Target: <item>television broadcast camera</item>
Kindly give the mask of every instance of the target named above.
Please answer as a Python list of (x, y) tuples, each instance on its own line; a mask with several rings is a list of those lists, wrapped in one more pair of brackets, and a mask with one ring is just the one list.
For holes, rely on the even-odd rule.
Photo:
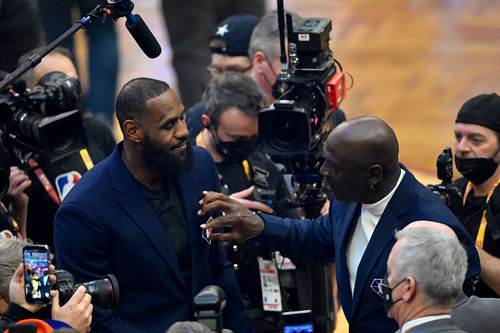
[(293, 26), (291, 15), (287, 14), (288, 55), (289, 65), (286, 61), (284, 42), (284, 18), (279, 15), (283, 5), (278, 2), (278, 19), (280, 23), (281, 58), (281, 71), (273, 88), (273, 94), (276, 99), (270, 106), (258, 113), (260, 149), (269, 154), (275, 162), (283, 164), (286, 172), (293, 174), (293, 182), (296, 189), (297, 199), (293, 205), (307, 208), (312, 211), (309, 217), (316, 217), (327, 196), (320, 192), (322, 180), (319, 170), (323, 162), (321, 155), (325, 141), (336, 124), (335, 111), (346, 96), (345, 78), (340, 65), (334, 58), (329, 46), (332, 23), (328, 18), (306, 18), (299, 20), (295, 30)]
[(462, 211), (462, 199), (463, 195), (460, 189), (453, 182), (453, 156), (450, 147), (446, 147), (440, 155), (438, 156), (436, 164), (437, 168), (437, 175), (438, 179), (442, 180), (442, 184), (431, 184), (426, 186), (441, 199), (456, 216), (460, 218)]
[(68, 77), (64, 74), (59, 72), (51, 72), (41, 78), (37, 86), (32, 89), (25, 89), (22, 83), (0, 92), (0, 133), (2, 142), (24, 167), (28, 165), (27, 160), (33, 156), (36, 160), (50, 163), (82, 149), (87, 143), (83, 130), (81, 115), (77, 108), (80, 98), (81, 89), (78, 79)]
[[(294, 23), (290, 14), (286, 14), (288, 50), (288, 62), (285, 50), (285, 18), (282, 0), (278, 0), (277, 5), (278, 21), (280, 29), (280, 73), (273, 88), (273, 95), (276, 99), (269, 108), (262, 110), (258, 115), (260, 149), (269, 154), (274, 161), (284, 165), (286, 173), (291, 173), (295, 194), (295, 201), (290, 205), (304, 208), (306, 218), (318, 217), (327, 197), (322, 188), (322, 178), (319, 171), (323, 163), (322, 152), (326, 139), (337, 123), (336, 111), (346, 95), (345, 78), (341, 65), (335, 60), (329, 45), (332, 21), (326, 18), (306, 18)], [(334, 315), (331, 280), (331, 269), (328, 265), (314, 264), (309, 266), (307, 274), (310, 278), (311, 307), (315, 332), (333, 332)]]
[(108, 274), (105, 279), (91, 281), (78, 284), (74, 284), (74, 280), (72, 274), (64, 270), (57, 270), (53, 272), (56, 277), (56, 282), (51, 288), (59, 291), (60, 306), (62, 306), (71, 298), (78, 288), (80, 286), (84, 286), (87, 293), (91, 295), (91, 303), (95, 308), (108, 309), (115, 309), (119, 306), (120, 294), (118, 282), (116, 278), (113, 274)]

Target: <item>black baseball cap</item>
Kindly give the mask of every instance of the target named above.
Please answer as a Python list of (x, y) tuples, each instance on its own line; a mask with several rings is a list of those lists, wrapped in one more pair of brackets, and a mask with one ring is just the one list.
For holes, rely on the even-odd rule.
[(500, 132), (500, 97), (495, 92), (490, 94), (481, 94), (470, 99), (464, 103), (457, 114), (456, 123), (467, 123), (480, 125), (491, 129)]
[(251, 36), (254, 28), (258, 22), (258, 17), (251, 15), (240, 14), (228, 17), (219, 23), (210, 39), (210, 48), (212, 53), (217, 53), (232, 56), (248, 56), (248, 48)]

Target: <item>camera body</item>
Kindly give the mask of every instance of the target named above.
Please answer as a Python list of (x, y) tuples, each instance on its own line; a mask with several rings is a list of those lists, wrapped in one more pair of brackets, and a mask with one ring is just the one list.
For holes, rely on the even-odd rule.
[(195, 296), (193, 301), (195, 312), (195, 317), (197, 321), (211, 329), (214, 332), (223, 332), (223, 323), (222, 312), (226, 305), (226, 296), (224, 291), (219, 287), (215, 285), (210, 285), (205, 287)]
[(272, 156), (275, 161), (284, 164), (289, 173), (301, 172), (305, 168), (318, 172), (320, 166), (315, 163), (320, 157), (323, 145), (328, 135), (335, 125), (333, 111), (337, 108), (344, 97), (345, 93), (343, 74), (337, 71), (336, 63), (329, 47), (330, 34), (332, 29), (331, 19), (321, 18), (306, 18), (299, 21), (299, 26), (297, 30), (288, 33), (288, 45), (290, 64), (290, 69), (288, 73), (281, 73), (272, 91), (276, 99), (269, 108), (262, 110), (259, 114), (259, 134), (261, 149)]
[(112, 274), (108, 274), (105, 279), (91, 281), (78, 284), (75, 284), (72, 274), (64, 270), (57, 270), (53, 272), (56, 277), (56, 283), (51, 287), (59, 292), (60, 305), (63, 306), (73, 295), (79, 286), (84, 286), (87, 293), (91, 295), (91, 302), (95, 308), (112, 309), (118, 308), (120, 296), (119, 286), (116, 277)]
[(462, 203), (463, 194), (459, 187), (453, 183), (453, 156), (450, 147), (445, 147), (442, 153), (438, 156), (436, 164), (437, 168), (437, 175), (438, 179), (442, 180), (442, 184), (432, 184), (426, 186), (441, 199), (456, 216), (460, 218), (461, 217), (463, 208)]
[[(88, 144), (84, 134), (81, 115), (77, 108), (80, 98), (81, 90), (79, 81), (60, 72), (51, 72), (41, 78), (38, 85), (32, 89), (16, 88), (11, 88), (0, 93), (0, 121), (2, 141), (6, 147), (13, 152), (23, 162), (25, 155), (36, 155), (45, 161), (52, 162), (78, 151)], [(15, 89), (23, 91), (20, 94)]]

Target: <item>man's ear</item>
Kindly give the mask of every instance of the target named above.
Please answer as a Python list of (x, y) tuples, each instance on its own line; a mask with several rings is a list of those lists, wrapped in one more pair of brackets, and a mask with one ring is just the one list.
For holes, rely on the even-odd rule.
[(264, 71), (264, 66), (266, 66), (267, 59), (266, 58), (265, 54), (261, 51), (257, 51), (254, 56), (253, 59), (253, 68), (255, 72), (262, 74)]
[(408, 303), (412, 301), (416, 294), (417, 288), (416, 282), (414, 278), (412, 277), (407, 277), (406, 281), (404, 282), (406, 283), (405, 290), (403, 296), (403, 298), (404, 302)]
[(369, 176), (368, 181), (368, 185), (373, 187), (377, 185), (382, 180), (384, 171), (382, 165), (376, 163), (369, 166), (368, 169)]
[(143, 131), (139, 124), (136, 121), (132, 120), (126, 120), (123, 124), (123, 131), (124, 137), (125, 137), (130, 141), (136, 143), (141, 143), (142, 141), (143, 135)]
[(206, 114), (202, 114), (201, 118), (203, 126), (206, 128), (209, 128), (211, 125), (210, 117)]

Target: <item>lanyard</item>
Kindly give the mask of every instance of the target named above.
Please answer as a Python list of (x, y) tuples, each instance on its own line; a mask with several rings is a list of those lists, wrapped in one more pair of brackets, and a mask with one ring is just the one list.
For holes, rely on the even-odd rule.
[[(242, 161), (242, 166), (248, 180), (251, 181), (250, 168), (248, 160), (244, 159), (246, 160)], [(206, 146), (204, 140), (202, 136), (202, 132), (200, 132), (196, 137), (196, 145), (202, 147), (206, 149)]]
[[(43, 186), (49, 196), (56, 205), (59, 206), (62, 204), (53, 186), (43, 171), (38, 165), (38, 163), (31, 157), (28, 161), (29, 166), (32, 167), (35, 174)], [(90, 170), (94, 165), (92, 160), (86, 148), (80, 149), (80, 155), (87, 169)]]
[(20, 231), (19, 225), (15, 219), (11, 216), (7, 208), (2, 201), (0, 201), (0, 205), (2, 209), (6, 212), (7, 220), (8, 223), (9, 221), (13, 228), (13, 230), (18, 239), (23, 239), (23, 237)]
[[(483, 248), (485, 232), (487, 225), (486, 212), (487, 208), (485, 207), (483, 211), (481, 221), (475, 243), (478, 247), (482, 249)], [(486, 206), (487, 206), (496, 188), (500, 183), (500, 177), (495, 184), (491, 189), (488, 194), (486, 200)], [(467, 184), (464, 195), (463, 200), (463, 206), (465, 206), (466, 201), (469, 194), (472, 188), (472, 183), (469, 181)]]

